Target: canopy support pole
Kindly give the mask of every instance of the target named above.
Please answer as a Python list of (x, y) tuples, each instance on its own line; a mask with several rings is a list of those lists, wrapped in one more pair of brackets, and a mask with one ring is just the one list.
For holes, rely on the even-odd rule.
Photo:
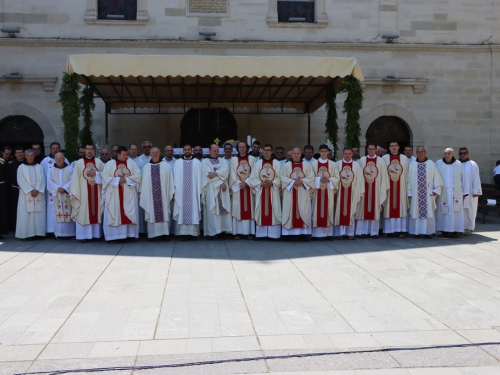
[(105, 103), (105, 135), (106, 147), (108, 147), (109, 127), (108, 116), (110, 112), (110, 107), (109, 103)]
[(307, 137), (307, 144), (310, 145), (311, 143), (311, 138), (310, 140), (311, 132), (311, 118), (309, 108), (309, 104), (306, 104), (305, 109), (305, 110), (307, 113), (308, 124)]

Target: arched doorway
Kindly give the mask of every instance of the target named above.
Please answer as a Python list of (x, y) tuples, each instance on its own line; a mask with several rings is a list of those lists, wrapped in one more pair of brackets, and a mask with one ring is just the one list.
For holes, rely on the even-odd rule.
[(202, 109), (190, 109), (184, 117), (181, 123), (181, 146), (187, 143), (191, 144), (192, 146), (199, 145), (203, 147), (209, 147), (217, 137), (221, 143), (229, 139), (237, 139), (237, 124), (235, 119), (229, 110), (225, 108), (204, 108)]
[(381, 116), (371, 123), (366, 133), (366, 144), (373, 143), (384, 148), (388, 148), (389, 142), (396, 141), (399, 143), (401, 153), (406, 145), (411, 145), (411, 138), (412, 138), (409, 126), (401, 118), (394, 116)]
[(44, 135), (42, 130), (38, 124), (30, 118), (25, 116), (20, 115), (18, 116), (8, 116), (0, 121), (0, 134), (2, 135), (0, 139), (0, 147), (8, 145), (12, 147), (21, 146), (25, 148), (31, 148), (33, 142), (39, 142), (43, 144), (44, 140)]

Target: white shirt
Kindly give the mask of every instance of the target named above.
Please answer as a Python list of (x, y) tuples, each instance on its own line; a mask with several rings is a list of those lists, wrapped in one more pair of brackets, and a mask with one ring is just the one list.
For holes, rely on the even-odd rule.
[(312, 163), (316, 160), (313, 156), (310, 160), (307, 160), (305, 157), (302, 161), (306, 162), (311, 165), (312, 165)]
[(493, 174), (494, 176), (498, 174), (500, 174), (500, 165), (496, 166), (493, 170)]

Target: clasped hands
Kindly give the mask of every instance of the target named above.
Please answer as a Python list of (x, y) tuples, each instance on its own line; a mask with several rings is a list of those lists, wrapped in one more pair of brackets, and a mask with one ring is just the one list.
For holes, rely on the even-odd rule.
[(34, 188), (31, 192), (31, 197), (37, 197), (39, 193), (39, 191), (35, 189)]

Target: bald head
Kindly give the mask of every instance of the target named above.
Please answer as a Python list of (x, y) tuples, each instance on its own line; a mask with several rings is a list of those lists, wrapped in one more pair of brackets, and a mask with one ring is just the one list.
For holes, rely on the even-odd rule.
[(292, 161), (295, 162), (300, 162), (301, 158), (302, 152), (300, 148), (296, 148), (292, 149)]

